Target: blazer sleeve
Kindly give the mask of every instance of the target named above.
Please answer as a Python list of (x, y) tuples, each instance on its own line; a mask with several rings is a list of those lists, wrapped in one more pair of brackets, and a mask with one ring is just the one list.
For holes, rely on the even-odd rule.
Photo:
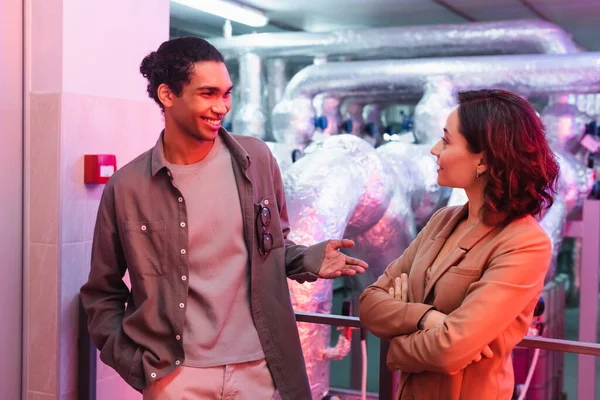
[(534, 232), (525, 228), (498, 247), (497, 256), (493, 257), (480, 280), (471, 284), (461, 306), (448, 315), (443, 326), (435, 329), (428, 329), (397, 337), (391, 340), (387, 361), (389, 368), (416, 373), (424, 371), (451, 373), (464, 369), (483, 348), (497, 338), (541, 292), (545, 276), (551, 257), (551, 242), (546, 234), (538, 230)]
[[(430, 221), (421, 231), (400, 257), (391, 263), (375, 283), (367, 287), (361, 295), (359, 301), (359, 314), (361, 322), (367, 329), (380, 338), (387, 339), (400, 335), (408, 334), (416, 331), (418, 322), (426, 312), (433, 308), (433, 306), (420, 303), (408, 303), (391, 297), (388, 291), (393, 285), (394, 278), (400, 277), (402, 273), (409, 274), (415, 257), (421, 244), (425, 239), (431, 223)], [(437, 214), (443, 210), (439, 210), (429, 220), (434, 221)]]

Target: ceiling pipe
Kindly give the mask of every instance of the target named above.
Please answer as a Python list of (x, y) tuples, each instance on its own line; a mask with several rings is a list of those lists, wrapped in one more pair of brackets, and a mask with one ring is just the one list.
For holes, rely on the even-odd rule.
[(561, 54), (578, 52), (583, 50), (575, 44), (571, 36), (559, 27), (548, 22), (535, 20), (515, 20), (507, 21), (401, 27), (390, 27), (330, 32), (267, 33), (236, 36), (228, 39), (220, 38), (208, 39), (227, 59), (238, 58), (249, 51), (264, 58), (301, 56), (316, 57), (348, 56), (354, 59), (382, 59), (494, 54)]
[(360, 61), (339, 63), (328, 63), (306, 67), (291, 80), (286, 89), (283, 100), (274, 108), (272, 117), (274, 138), (279, 141), (288, 141), (290, 145), (297, 147), (305, 146), (310, 141), (314, 126), (305, 121), (313, 121), (315, 112), (311, 100), (318, 93), (328, 93), (333, 96), (338, 92), (347, 93), (351, 91), (401, 91), (423, 94), (426, 84), (434, 80), (444, 79), (450, 82), (456, 90), (496, 87), (510, 90), (525, 96), (570, 93), (600, 93), (600, 53), (579, 53), (567, 55), (520, 55), (401, 60)]

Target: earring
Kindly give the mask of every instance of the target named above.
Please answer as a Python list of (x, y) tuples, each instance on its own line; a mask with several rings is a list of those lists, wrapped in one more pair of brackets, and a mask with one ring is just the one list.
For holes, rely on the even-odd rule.
[(476, 178), (479, 178), (481, 174), (478, 172), (476, 174)]

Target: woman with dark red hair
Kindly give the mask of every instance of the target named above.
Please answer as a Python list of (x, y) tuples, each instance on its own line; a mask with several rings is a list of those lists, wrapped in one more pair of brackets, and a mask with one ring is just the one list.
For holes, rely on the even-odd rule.
[(459, 105), (449, 116), (441, 139), (431, 150), (438, 163), (438, 183), (443, 186), (465, 189), (468, 199), (467, 205), (440, 209), (400, 257), (390, 264), (382, 276), (360, 296), (360, 317), (363, 324), (377, 336), (390, 340), (387, 362), (389, 369), (402, 371), (398, 394), (398, 399), (449, 400), (511, 399), (515, 387), (510, 353), (527, 333), (551, 257), (551, 241), (533, 217), (552, 204), (559, 167), (547, 142), (542, 124), (533, 107), (521, 97), (503, 90), (480, 90), (459, 93)]

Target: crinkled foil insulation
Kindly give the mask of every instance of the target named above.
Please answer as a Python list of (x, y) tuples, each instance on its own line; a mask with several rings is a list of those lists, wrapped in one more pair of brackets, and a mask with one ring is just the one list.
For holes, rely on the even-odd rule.
[[(318, 150), (306, 155), (290, 167), (283, 176), (291, 231), (289, 238), (298, 244), (309, 245), (329, 239), (341, 239), (346, 228), (368, 184), (368, 174), (361, 164), (355, 162), (354, 158), (342, 149), (329, 148)], [(324, 352), (330, 345), (330, 327), (326, 325), (303, 323), (297, 323), (313, 397), (320, 400), (329, 390), (329, 361), (324, 357)], [(330, 313), (332, 302), (332, 280), (320, 279), (315, 282), (300, 284), (292, 281), (288, 281), (293, 306), (296, 311), (319, 313)]]
[(316, 33), (308, 32), (272, 33), (241, 35), (225, 39), (219, 38), (209, 40), (227, 59), (238, 58), (247, 52), (252, 52), (265, 57), (280, 57), (303, 56), (311, 57), (334, 56), (346, 56), (356, 59), (365, 59), (433, 57), (484, 54), (502, 54), (573, 53), (581, 51), (569, 35), (557, 26), (546, 22), (533, 20), (508, 21), (404, 27), (391, 27)]

